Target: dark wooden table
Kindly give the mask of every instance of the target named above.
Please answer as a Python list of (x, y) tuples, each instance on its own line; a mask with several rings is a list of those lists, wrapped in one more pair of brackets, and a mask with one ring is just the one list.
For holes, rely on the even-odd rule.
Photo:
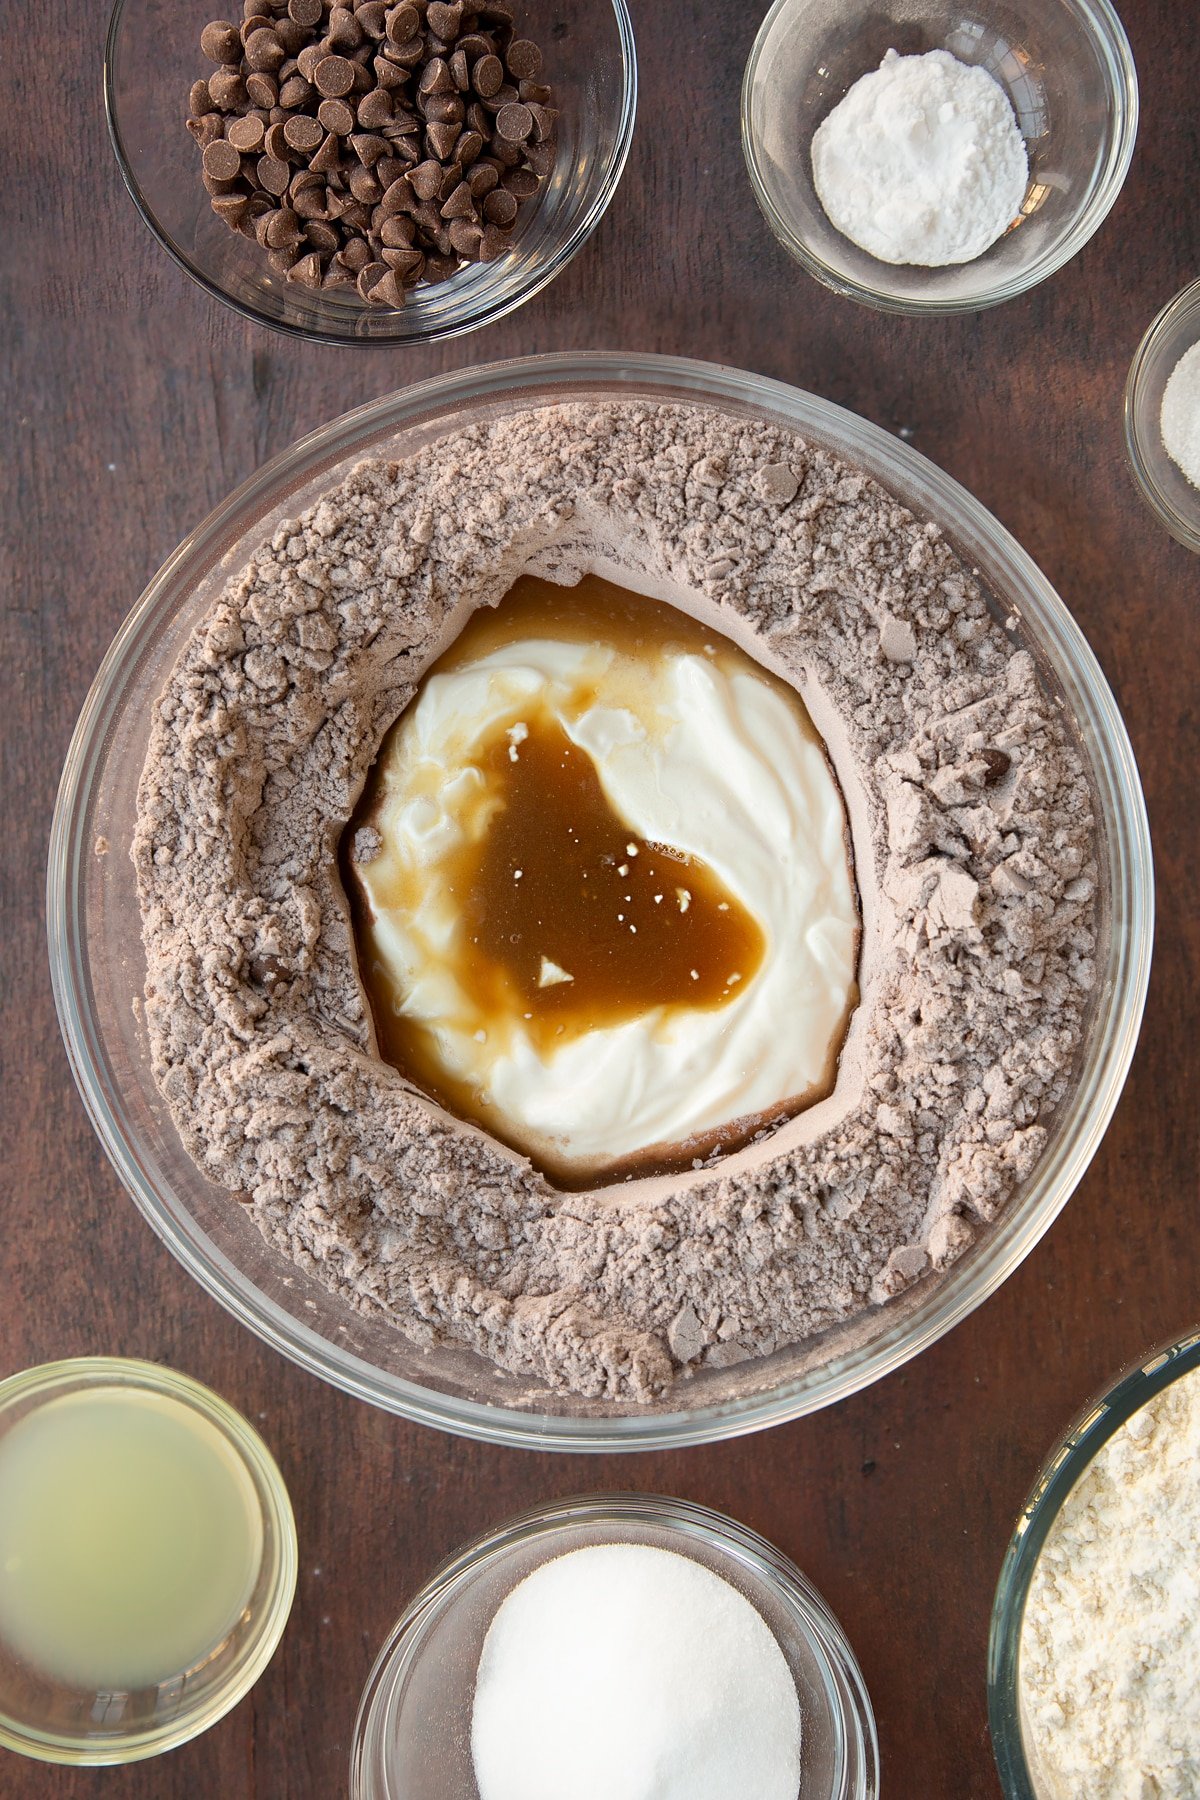
[[(636, 0), (643, 92), (636, 144), (619, 194), (593, 241), (547, 293), (493, 330), (421, 353), (309, 348), (245, 324), (191, 286), (152, 242), (123, 193), (105, 135), (99, 87), (104, 0), (70, 0), (13, 23), (1, 70), (4, 509), (3, 793), (4, 1193), (0, 1243), (0, 1374), (61, 1355), (108, 1351), (164, 1360), (210, 1383), (259, 1424), (284, 1469), (302, 1544), (298, 1599), (280, 1652), (252, 1695), (208, 1735), (164, 1759), (124, 1770), (69, 1773), (0, 1754), (2, 1800), (332, 1800), (342, 1793), (357, 1696), (383, 1634), (437, 1559), (492, 1521), (555, 1494), (621, 1486), (682, 1495), (731, 1512), (782, 1546), (824, 1591), (858, 1651), (878, 1714), (885, 1792), (902, 1800), (994, 1800), (999, 1793), (986, 1726), (984, 1675), (988, 1609), (1010, 1526), (1041, 1456), (1076, 1405), (1143, 1346), (1200, 1320), (1196, 1242), (1200, 939), (1196, 908), (1198, 564), (1152, 521), (1123, 464), (1120, 411), (1127, 364), (1149, 319), (1200, 267), (1195, 171), (1200, 160), (1199, 47), (1189, 4), (1123, 0), (1141, 78), (1144, 120), (1132, 172), (1113, 215), (1081, 256), (1030, 296), (972, 318), (919, 322), (879, 317), (824, 292), (786, 259), (755, 210), (738, 148), (738, 83), (764, 0)], [(685, 353), (758, 370), (829, 397), (904, 435), (981, 497), (1038, 560), (1081, 621), (1124, 707), (1147, 789), (1159, 876), (1159, 940), (1146, 1024), (1124, 1101), (1085, 1182), (1045, 1241), (998, 1295), (907, 1369), (827, 1413), (714, 1450), (592, 1459), (501, 1451), (424, 1431), (344, 1397), (271, 1354), (186, 1279), (126, 1198), (84, 1120), (58, 1036), (46, 966), (42, 885), (54, 787), (78, 709), (109, 638), (161, 560), (215, 502), (290, 440), (351, 406), (439, 370), (525, 352), (595, 347)]]

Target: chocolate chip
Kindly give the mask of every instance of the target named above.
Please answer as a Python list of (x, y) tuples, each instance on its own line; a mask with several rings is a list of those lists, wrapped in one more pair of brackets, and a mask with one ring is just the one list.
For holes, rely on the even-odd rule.
[(264, 231), (264, 242), (271, 248), (285, 248), (298, 245), (303, 237), (303, 231), (298, 214), (291, 207), (284, 207), (267, 216)]
[(204, 174), (214, 181), (229, 182), (235, 179), (240, 172), (241, 160), (237, 148), (227, 140), (222, 138), (213, 140), (204, 148), (202, 160)]
[(482, 98), (487, 98), (496, 94), (503, 84), (504, 70), (499, 58), (492, 53), (479, 59), (474, 65), (471, 71), (471, 83), (476, 93)]
[(358, 23), (367, 37), (377, 42), (384, 38), (386, 31), (386, 8), (382, 0), (369, 0), (356, 9), (355, 16)]
[(300, 114), (289, 119), (281, 128), (284, 139), (290, 148), (303, 153), (310, 153), (316, 150), (324, 140), (325, 132), (318, 120), (308, 115)]
[(355, 124), (354, 112), (345, 101), (338, 99), (325, 99), (318, 105), (317, 118), (325, 130), (338, 136), (345, 136), (353, 132)]
[(276, 106), (278, 98), (278, 87), (272, 76), (262, 72), (251, 72), (245, 79), (245, 85), (248, 98), (256, 108), (268, 111)]
[(226, 140), (236, 148), (239, 153), (246, 154), (257, 150), (262, 145), (264, 137), (264, 128), (261, 120), (256, 116), (251, 114), (230, 122), (226, 132)]
[(530, 169), (518, 167), (507, 171), (502, 179), (501, 185), (518, 200), (526, 199), (536, 193), (540, 184), (537, 177)]
[(527, 161), (534, 174), (544, 181), (552, 172), (557, 156), (557, 144), (551, 139), (543, 143), (526, 145), (525, 152)]
[(406, 178), (412, 190), (420, 200), (428, 201), (434, 198), (438, 192), (442, 177), (441, 165), (435, 160), (427, 160), (410, 171)]
[(335, 226), (319, 219), (305, 221), (304, 235), (313, 250), (326, 257), (332, 255), (340, 246), (340, 234)]
[(324, 9), (321, 0), (288, 0), (287, 11), (289, 17), (297, 24), (307, 28), (316, 26), (321, 22)]
[(312, 99), (314, 90), (311, 84), (296, 72), (283, 82), (279, 90), (279, 104), (286, 109), (293, 110), (306, 107)]
[(408, 282), (414, 282), (419, 278), (424, 266), (425, 257), (422, 251), (402, 246), (393, 248), (388, 247), (381, 250), (380, 256), (400, 277)]
[(391, 100), (386, 90), (378, 88), (362, 97), (357, 109), (357, 122), (371, 132), (391, 121), (393, 109)]
[(450, 247), (461, 256), (472, 261), (477, 253), (483, 237), (483, 228), (474, 219), (456, 218), (449, 225), (447, 234)]
[(246, 104), (247, 96), (245, 84), (239, 71), (231, 66), (225, 66), (210, 77), (208, 85), (212, 106), (223, 112), (235, 112)]
[(542, 57), (538, 46), (529, 39), (515, 39), (508, 47), (504, 59), (508, 72), (517, 80), (532, 80), (540, 73), (542, 65)]
[(256, 164), (256, 173), (259, 183), (269, 194), (281, 195), (286, 192), (290, 179), (290, 170), (288, 164), (264, 154)]
[(474, 197), (478, 200), (496, 188), (500, 179), (498, 169), (490, 162), (478, 162), (471, 168), (467, 177), (468, 185)]
[(410, 4), (404, 4), (393, 8), (386, 16), (386, 36), (389, 42), (397, 46), (404, 46), (416, 39), (420, 28), (420, 17), (416, 7)]
[(320, 257), (314, 252), (310, 252), (298, 259), (288, 271), (286, 279), (308, 288), (318, 288), (322, 282), (322, 267)]
[(330, 13), (326, 28), (326, 33), (329, 43), (337, 49), (353, 51), (363, 43), (364, 34), (352, 11), (345, 7), (335, 5)]
[(511, 243), (507, 234), (495, 224), (489, 223), (485, 228), (477, 254), (479, 260), (485, 262), (494, 260), (511, 248)]
[(314, 83), (316, 67), (329, 52), (324, 42), (313, 42), (305, 45), (296, 58), (298, 72), (310, 83)]
[(249, 208), (249, 198), (242, 194), (228, 193), (213, 196), (210, 201), (211, 208), (231, 229), (238, 230), (247, 216)]
[(203, 54), (211, 61), (222, 64), (237, 64), (241, 61), (243, 45), (237, 29), (228, 21), (215, 21), (205, 26), (201, 34), (200, 45)]
[(264, 149), (267, 156), (284, 163), (289, 161), (289, 145), (284, 122), (280, 121), (267, 128), (264, 138)]
[(539, 143), (551, 139), (555, 133), (558, 114), (556, 109), (546, 107), (536, 103), (532, 103), (527, 107), (533, 122), (533, 141)]
[(273, 74), (286, 59), (286, 51), (273, 30), (266, 28), (258, 28), (251, 32), (245, 43), (245, 60), (252, 71)]
[(507, 141), (514, 144), (523, 144), (532, 136), (534, 122), (531, 110), (522, 103), (511, 103), (504, 106), (498, 113), (496, 119), (496, 128), (500, 136)]
[(381, 198), (383, 190), (376, 176), (370, 170), (360, 166), (351, 170), (347, 179), (350, 190), (356, 200), (365, 205), (372, 205)]
[(353, 238), (341, 248), (337, 259), (351, 274), (356, 276), (360, 270), (373, 260), (369, 246), (362, 238)]
[(381, 261), (371, 261), (363, 266), (358, 273), (356, 286), (363, 299), (369, 299), (372, 288), (387, 275), (391, 272), (386, 264)]
[(313, 80), (316, 87), (326, 98), (339, 98), (350, 92), (354, 85), (355, 65), (344, 57), (334, 54), (324, 56), (314, 70)]
[(443, 0), (430, 0), (426, 15), (428, 27), (444, 42), (449, 43), (458, 37), (462, 26), (464, 9), (461, 3), (445, 4)]
[(341, 146), (343, 141), (336, 133), (330, 132), (318, 149), (310, 158), (309, 167), (313, 172), (322, 175), (330, 175), (337, 171), (340, 165)]
[(979, 753), (986, 766), (984, 779), (985, 785), (991, 786), (1003, 779), (1011, 766), (1011, 757), (1003, 751), (992, 748), (985, 748)]
[(193, 83), (189, 93), (188, 112), (190, 117), (197, 117), (211, 110), (213, 105), (207, 81), (201, 79)]
[(518, 206), (517, 200), (510, 190), (502, 186), (496, 188), (483, 199), (482, 208), (485, 219), (494, 224), (504, 228), (511, 226), (516, 217)]
[(288, 59), (281, 67), (281, 72), (289, 75), (294, 71), (288, 66), (296, 57), (301, 48), (308, 42), (309, 32), (302, 26), (297, 24), (286, 16), (275, 19), (274, 29), (279, 40), (287, 52)]
[(442, 161), (449, 159), (463, 128), (458, 124), (450, 123), (434, 123), (429, 125), (426, 132), (426, 144), (432, 155)]

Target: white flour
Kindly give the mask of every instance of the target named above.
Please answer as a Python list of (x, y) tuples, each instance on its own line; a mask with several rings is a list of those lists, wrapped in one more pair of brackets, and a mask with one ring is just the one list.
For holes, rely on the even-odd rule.
[(1164, 445), (1169, 455), (1193, 486), (1200, 487), (1200, 340), (1180, 358), (1166, 384), (1162, 401), (1160, 425)]
[(1180, 1378), (1132, 1417), (1106, 1444), (1069, 1497), (1041, 1553), (1027, 1602), (1020, 1649), (1020, 1680), (1024, 1734), (1054, 1800), (1195, 1800), (1200, 1793), (1200, 1369)]
[(860, 78), (818, 128), (812, 143), (812, 168), (817, 193), (833, 226), (854, 243), (886, 263), (935, 267), (972, 261), (1003, 235), (1021, 208), (1028, 180), (1027, 153), (1008, 98), (995, 80), (982, 68), (966, 66), (942, 49), (906, 58), (889, 49), (880, 68)]

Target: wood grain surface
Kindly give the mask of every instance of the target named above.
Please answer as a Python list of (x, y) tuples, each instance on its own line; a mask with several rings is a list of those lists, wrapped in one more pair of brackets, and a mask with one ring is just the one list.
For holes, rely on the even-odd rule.
[[(496, 328), (425, 351), (310, 348), (245, 323), (192, 286), (150, 239), (122, 189), (105, 134), (100, 91), (104, 0), (66, 0), (12, 22), (0, 67), (3, 505), (3, 1210), (0, 1216), (0, 1374), (71, 1353), (114, 1352), (163, 1360), (210, 1383), (260, 1426), (291, 1485), (302, 1551), (298, 1598), (281, 1650), (252, 1694), (203, 1738), (158, 1761), (117, 1771), (58, 1771), (0, 1753), (2, 1800), (332, 1800), (343, 1793), (356, 1700), (381, 1637), (434, 1564), (464, 1539), (515, 1510), (572, 1491), (625, 1487), (682, 1495), (728, 1511), (772, 1539), (810, 1574), (842, 1620), (862, 1662), (878, 1716), (885, 1794), (904, 1800), (997, 1800), (983, 1686), (989, 1606), (1011, 1524), (1043, 1453), (1079, 1402), (1152, 1341), (1200, 1321), (1196, 1241), (1200, 931), (1197, 927), (1198, 563), (1169, 539), (1141, 503), (1122, 459), (1121, 395), (1129, 360), (1149, 319), (1199, 269), (1200, 43), (1193, 0), (1123, 0), (1141, 79), (1144, 121), (1130, 179), (1108, 223), (1072, 264), (1030, 295), (975, 317), (918, 321), (880, 317), (824, 292), (788, 260), (756, 212), (738, 142), (738, 80), (765, 0), (635, 0), (643, 90), (637, 138), (622, 187), (594, 239), (546, 293)], [(1126, 1096), (1086, 1179), (1047, 1238), (994, 1298), (906, 1369), (822, 1415), (717, 1448), (623, 1458), (560, 1457), (487, 1448), (420, 1429), (343, 1396), (267, 1351), (186, 1278), (123, 1193), (84, 1119), (59, 1038), (46, 964), (42, 882), (56, 778), (78, 709), (113, 632), (163, 558), (216, 501), (293, 438), (352, 406), (440, 370), (531, 351), (591, 347), (684, 353), (765, 372), (826, 396), (903, 435), (980, 497), (1039, 561), (1088, 634), (1124, 708), (1147, 790), (1159, 880), (1158, 938), (1149, 1007)]]

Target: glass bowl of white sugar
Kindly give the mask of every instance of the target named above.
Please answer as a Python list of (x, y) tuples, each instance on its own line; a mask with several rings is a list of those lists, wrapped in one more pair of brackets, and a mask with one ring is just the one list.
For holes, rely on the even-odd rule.
[(878, 1749), (873, 1713), (861, 1672), (838, 1622), (808, 1580), (772, 1545), (726, 1516), (684, 1501), (628, 1493), (561, 1500), (520, 1516), (473, 1542), (440, 1567), (406, 1609), (381, 1650), (362, 1697), (351, 1754), (350, 1800), (582, 1800), (582, 1796), (703, 1800), (741, 1790), (760, 1800), (878, 1800)]
[(1120, 194), (1132, 154), (1139, 112), (1136, 73), (1127, 37), (1109, 0), (1006, 0), (979, 9), (915, 0), (775, 0), (754, 42), (742, 88), (742, 146), (757, 201), (779, 241), (818, 281), (879, 310), (915, 314), (975, 311), (1017, 296), (1057, 271), (1094, 235)]
[(1131, 365), (1125, 393), (1124, 418), (1128, 459), (1139, 488), (1154, 513), (1178, 541), (1194, 552), (1200, 552), (1200, 282), (1198, 278), (1185, 287), (1157, 316), (1143, 338)]
[(993, 1609), (988, 1660), (989, 1721), (998, 1770), (1007, 1800), (1118, 1800), (1126, 1794), (1191, 1794), (1200, 1737), (1200, 1492), (1200, 1328), (1138, 1359), (1112, 1386), (1082, 1409), (1046, 1460), (1017, 1521), (1003, 1564)]

